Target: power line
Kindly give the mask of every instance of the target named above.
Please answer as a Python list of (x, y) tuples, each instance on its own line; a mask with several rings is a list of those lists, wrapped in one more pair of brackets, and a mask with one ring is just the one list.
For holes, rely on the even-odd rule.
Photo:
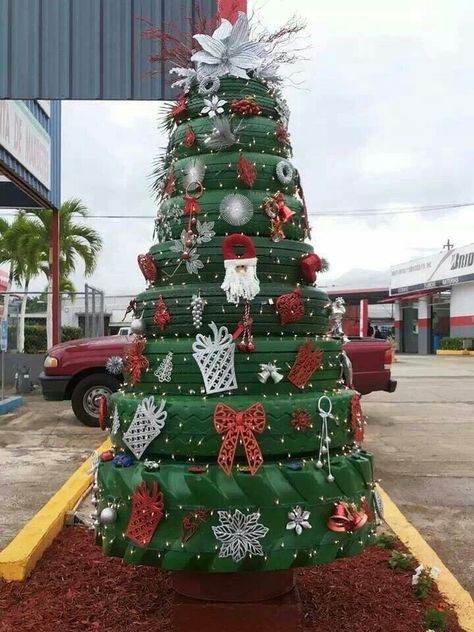
[[(308, 214), (315, 217), (356, 216), (379, 215), (390, 215), (428, 212), (469, 207), (474, 206), (474, 201), (467, 203), (456, 203), (418, 206), (392, 207), (384, 207), (368, 209), (337, 210), (331, 211), (315, 211)], [(112, 215), (99, 214), (95, 215), (88, 215), (83, 219), (141, 219), (152, 220), (156, 217), (152, 215)], [(17, 213), (11, 212), (3, 213), (0, 209), (0, 214), (4, 217), (15, 217)]]

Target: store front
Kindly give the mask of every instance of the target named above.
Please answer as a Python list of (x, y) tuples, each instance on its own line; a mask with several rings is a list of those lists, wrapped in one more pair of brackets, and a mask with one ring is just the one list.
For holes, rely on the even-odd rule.
[(382, 300), (381, 303), (393, 303), (397, 349), (401, 352), (426, 354), (435, 353), (443, 337), (456, 337), (468, 340), (474, 338), (474, 243), (464, 247), (445, 251), (433, 256), (414, 260), (391, 267), (390, 297)]

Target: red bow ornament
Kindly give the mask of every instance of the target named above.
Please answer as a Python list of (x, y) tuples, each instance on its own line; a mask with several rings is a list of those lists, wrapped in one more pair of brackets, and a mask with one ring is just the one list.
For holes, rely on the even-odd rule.
[(143, 354), (146, 344), (146, 339), (140, 337), (136, 337), (131, 344), (126, 347), (124, 357), (126, 369), (130, 377), (131, 384), (134, 385), (140, 380), (143, 371), (149, 368), (149, 361)]
[(217, 433), (224, 435), (217, 462), (227, 475), (231, 475), (236, 450), (239, 440), (243, 445), (251, 474), (255, 475), (263, 462), (263, 457), (254, 433), (262, 433), (266, 425), (266, 415), (262, 404), (256, 403), (243, 411), (239, 412), (224, 404), (217, 404), (214, 413), (214, 425)]

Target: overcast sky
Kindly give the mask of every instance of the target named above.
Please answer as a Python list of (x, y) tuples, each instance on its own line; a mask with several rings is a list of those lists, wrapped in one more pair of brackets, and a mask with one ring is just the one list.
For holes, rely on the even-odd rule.
[[(313, 227), (313, 243), (317, 252), (331, 262), (331, 272), (320, 280), (329, 284), (341, 277), (347, 285), (376, 282), (391, 264), (439, 251), (449, 237), (458, 247), (474, 241), (474, 208), (393, 215), (330, 216), (333, 211), (474, 202), (474, 70), (474, 3), (470, 0), (357, 0), (261, 0), (249, 4), (257, 8), (261, 21), (275, 27), (285, 22), (296, 6), (299, 15), (308, 22), (305, 57), (309, 58), (291, 70), (299, 85), (285, 89), (292, 113), (290, 127), (296, 165), (300, 172)], [(104, 236), (104, 249), (96, 272), (90, 281), (110, 294), (136, 293), (144, 284), (136, 264), (136, 255), (150, 248), (156, 207), (149, 189), (153, 158), (166, 141), (156, 128), (159, 103), (113, 102), (63, 102), (63, 155), (62, 198), (81, 197), (93, 214), (148, 215), (151, 219), (89, 220)], [(80, 272), (75, 279), (78, 289), (84, 281)]]

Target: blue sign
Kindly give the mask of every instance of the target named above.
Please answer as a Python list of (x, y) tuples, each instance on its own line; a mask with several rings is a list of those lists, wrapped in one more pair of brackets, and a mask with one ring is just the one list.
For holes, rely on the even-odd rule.
[(7, 351), (8, 343), (8, 324), (7, 320), (1, 320), (0, 323), (0, 350), (3, 352)]

